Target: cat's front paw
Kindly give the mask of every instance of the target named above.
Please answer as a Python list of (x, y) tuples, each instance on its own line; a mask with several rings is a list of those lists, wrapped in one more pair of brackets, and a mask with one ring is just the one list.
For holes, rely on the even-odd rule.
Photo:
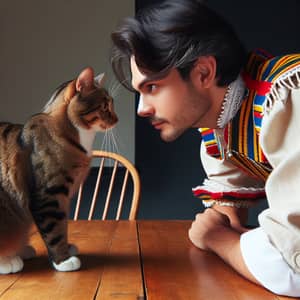
[(7, 274), (14, 273), (18, 272), (22, 270), (24, 265), (23, 260), (18, 256), (15, 256), (11, 257), (0, 257), (0, 274)]
[(73, 271), (77, 270), (81, 267), (81, 263), (78, 257), (74, 256), (72, 256), (70, 257), (64, 261), (58, 264), (57, 264), (53, 262), (53, 264), (54, 268), (58, 271), (66, 272), (69, 271)]

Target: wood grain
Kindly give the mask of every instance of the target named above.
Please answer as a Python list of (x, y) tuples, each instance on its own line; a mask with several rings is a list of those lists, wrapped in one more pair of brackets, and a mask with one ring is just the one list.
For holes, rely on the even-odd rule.
[(39, 235), (35, 234), (32, 238), (32, 244), (37, 250), (38, 257), (26, 262), (24, 269), (16, 282), (2, 295), (1, 299), (23, 299), (34, 299), (38, 300), (43, 299), (81, 299), (93, 299), (96, 293), (108, 254), (110, 243), (118, 224), (115, 222), (103, 222), (99, 221), (91, 222), (86, 222), (79, 221), (75, 222), (71, 222), (69, 228), (71, 242), (77, 244), (81, 255), (82, 269), (74, 272), (58, 272), (51, 268), (47, 258), (45, 248)]
[(215, 255), (198, 249), (193, 246), (188, 239), (187, 234), (191, 222), (187, 221), (138, 221), (138, 228), (143, 266), (145, 286), (148, 300), (163, 300), (170, 299), (175, 300), (180, 299), (184, 300), (221, 299), (241, 299), (245, 300), (262, 299), (279, 299), (275, 295), (256, 285), (246, 280), (240, 276)]
[(120, 221), (112, 239), (107, 259), (101, 280), (99, 290), (96, 299), (99, 300), (112, 299), (129, 300), (144, 299), (142, 272), (140, 264), (139, 249), (136, 224), (133, 220), (126, 223)]
[(24, 270), (18, 274), (0, 275), (0, 300), (70, 300), (111, 300), (139, 300), (143, 299), (154, 300), (213, 300), (218, 299), (227, 300), (290, 300), (295, 298), (277, 296), (250, 282), (240, 276), (215, 255), (195, 248), (188, 239), (187, 232), (191, 222), (187, 221), (71, 221), (69, 227), (70, 242), (78, 245), (82, 266), (81, 270), (73, 272), (57, 272), (50, 266), (44, 245), (38, 233), (33, 233), (31, 237), (32, 244), (37, 250), (37, 257), (25, 262)]

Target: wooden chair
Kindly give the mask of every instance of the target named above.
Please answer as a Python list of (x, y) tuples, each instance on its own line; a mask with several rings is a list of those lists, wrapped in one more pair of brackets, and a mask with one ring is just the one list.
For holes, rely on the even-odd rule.
[[(112, 196), (116, 183), (116, 178), (120, 172), (122, 173), (121, 178), (121, 188), (115, 220), (119, 220), (122, 212), (125, 195), (128, 189), (128, 182), (131, 181), (132, 187), (132, 197), (128, 220), (135, 220), (137, 215), (141, 187), (139, 174), (132, 163), (124, 157), (118, 154), (104, 151), (94, 150), (92, 154), (93, 156), (93, 160), (98, 157), (99, 164), (99, 168), (92, 198), (88, 215), (88, 221), (93, 218), (98, 197), (98, 194), (103, 192), (102, 188), (104, 169), (106, 169), (107, 164), (112, 166), (107, 169), (111, 169), (110, 180), (105, 192), (107, 192), (102, 216), (102, 220), (106, 220), (111, 202)], [(82, 183), (79, 190), (73, 219), (78, 221), (79, 212), (83, 196), (83, 190), (86, 183)], [(85, 203), (88, 199), (84, 199)]]

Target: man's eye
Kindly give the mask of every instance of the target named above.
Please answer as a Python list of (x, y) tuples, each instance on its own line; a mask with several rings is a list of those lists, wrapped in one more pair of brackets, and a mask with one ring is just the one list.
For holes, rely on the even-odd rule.
[(150, 93), (156, 90), (157, 86), (154, 84), (150, 84), (148, 85), (147, 86), (147, 91)]

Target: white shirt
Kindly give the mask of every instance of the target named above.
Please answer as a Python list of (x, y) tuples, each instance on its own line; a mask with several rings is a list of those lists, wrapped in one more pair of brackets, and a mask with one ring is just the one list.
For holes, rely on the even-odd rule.
[[(259, 228), (241, 235), (241, 249), (244, 260), (249, 270), (262, 285), (275, 293), (296, 297), (300, 297), (300, 88), (300, 70), (293, 74), (293, 81), (284, 85), (280, 83), (274, 86), (273, 92), (275, 96), (272, 101), (268, 103), (268, 109), (264, 111), (264, 115), (260, 135), (260, 144), (267, 158), (273, 169), (265, 184), (265, 189), (269, 207), (259, 215)], [(265, 183), (250, 177), (231, 162), (226, 159), (215, 159), (206, 153), (205, 147), (202, 147), (201, 159), (208, 178), (204, 184), (209, 190), (216, 186), (221, 186), (224, 191), (242, 191), (246, 189), (250, 191), (260, 190)]]

